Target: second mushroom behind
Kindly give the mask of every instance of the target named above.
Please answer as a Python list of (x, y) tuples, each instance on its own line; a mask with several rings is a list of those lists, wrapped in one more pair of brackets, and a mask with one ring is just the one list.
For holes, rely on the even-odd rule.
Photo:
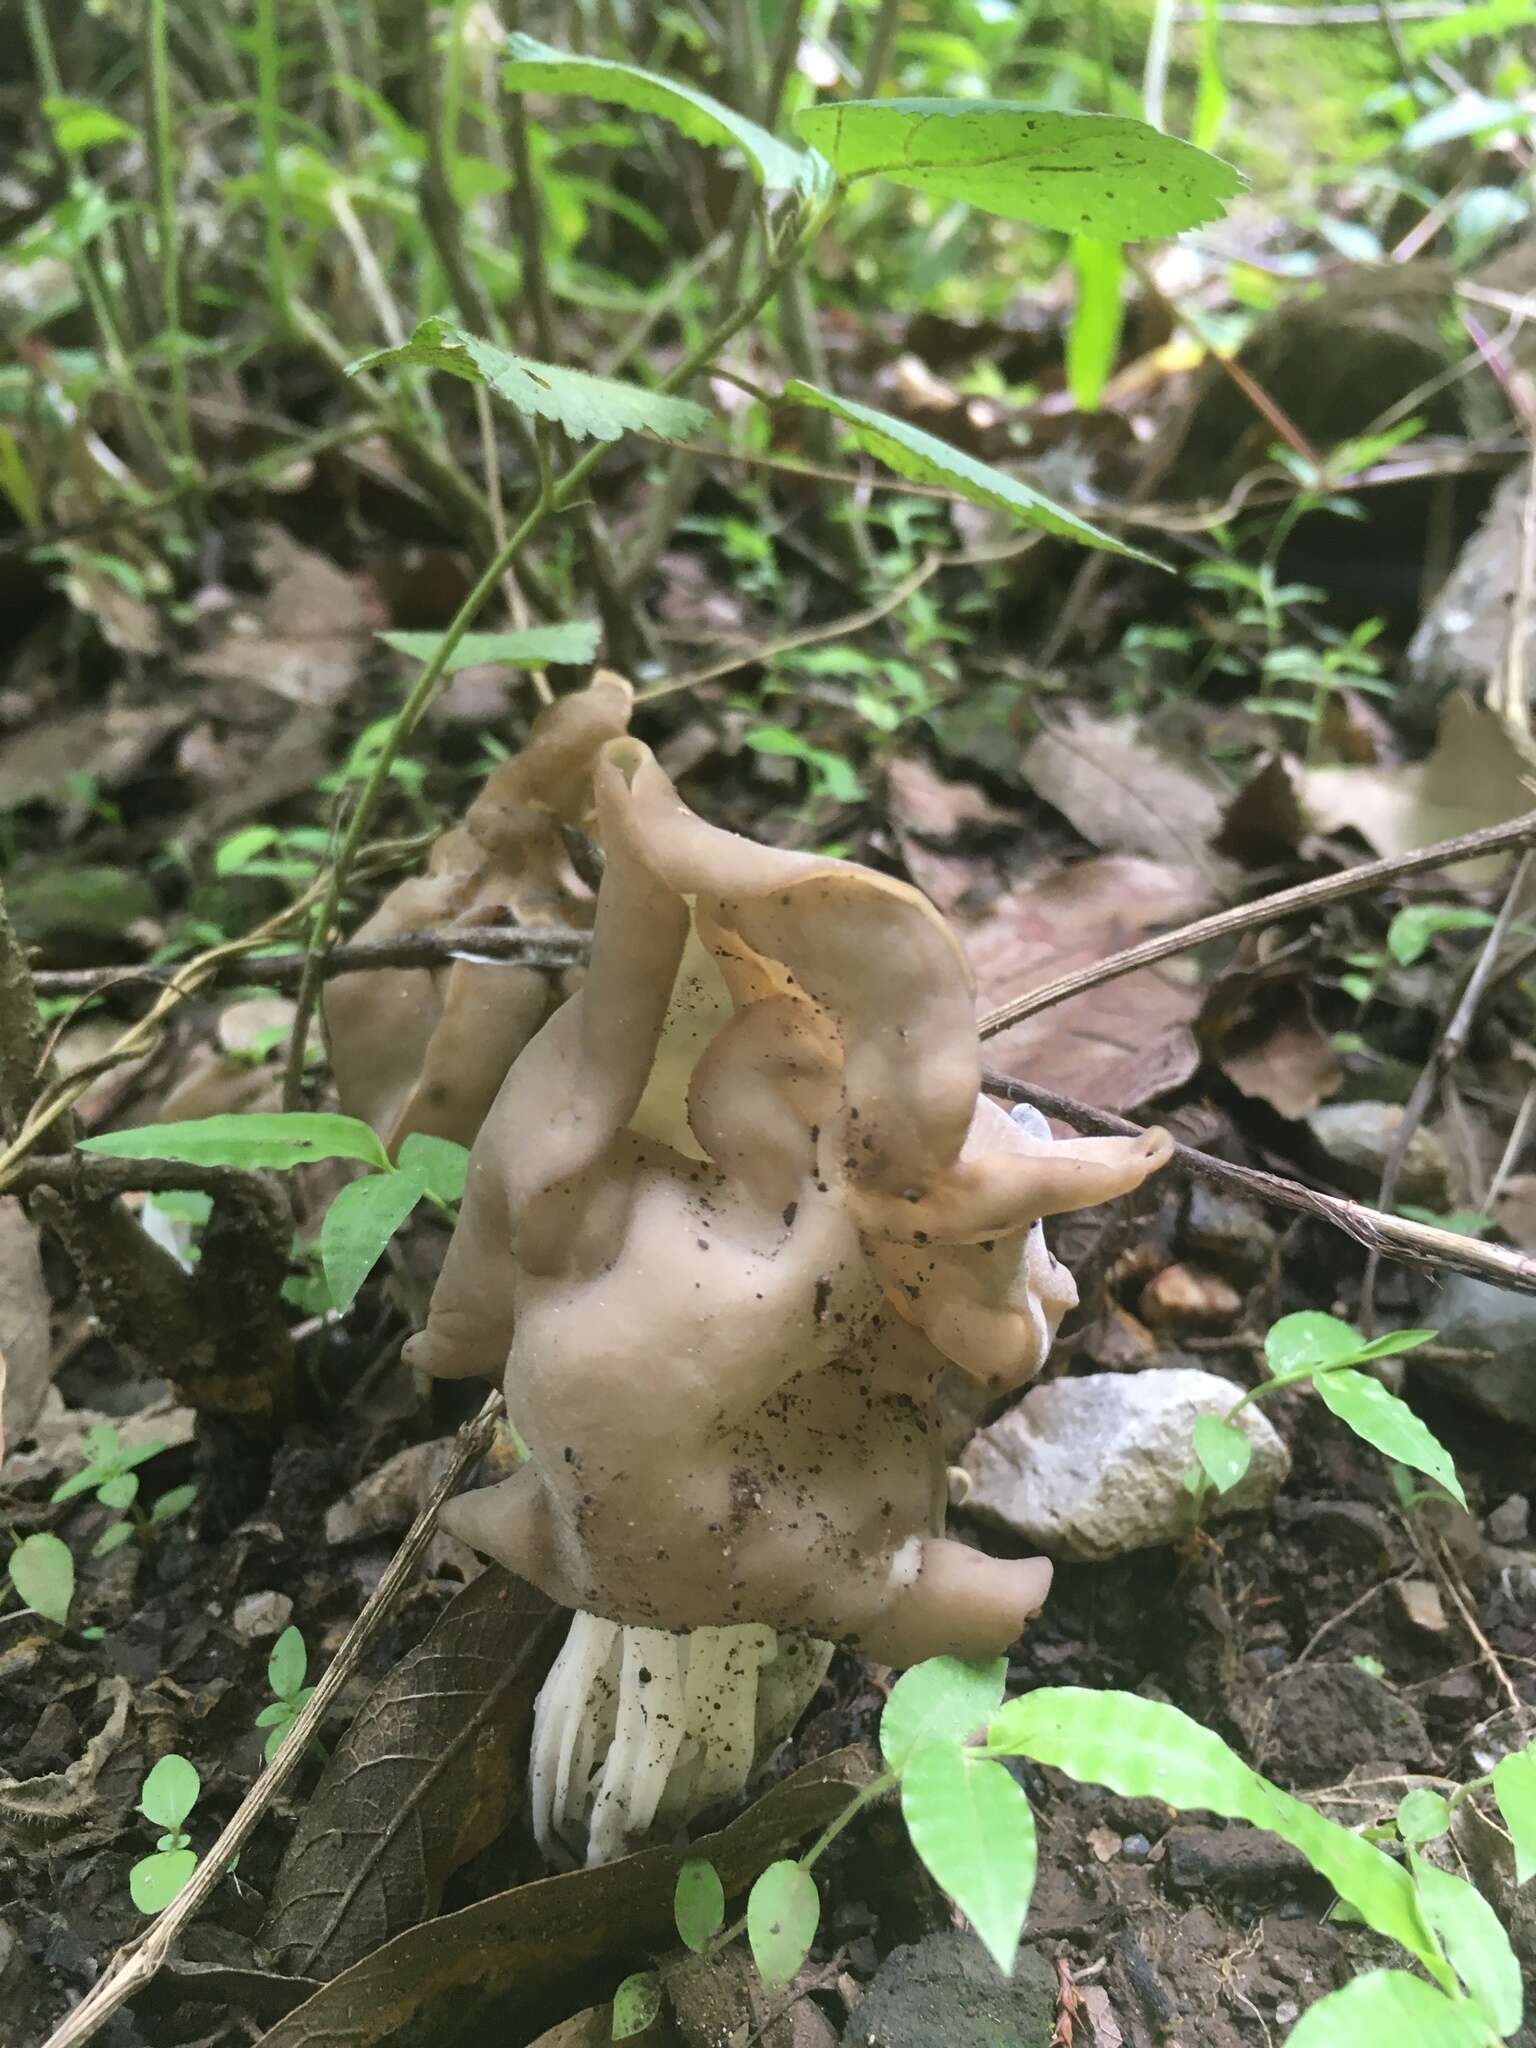
[[(541, 1707), (547, 1834), (574, 1830), (609, 1855), (658, 1814), (686, 1817), (665, 1790), (709, 1748), (699, 1711), (745, 1717), (720, 1676), (731, 1661), (712, 1638), (689, 1706), (690, 1654), (641, 1659), (657, 1691), (634, 1705), (640, 1665), (625, 1650), (630, 1633), (752, 1632), (752, 1689), (782, 1656), (803, 1682), (821, 1655), (787, 1649), (798, 1640), (846, 1643), (889, 1665), (1004, 1651), (1046, 1596), (1048, 1563), (993, 1558), (945, 1535), (946, 1465), (936, 1388), (952, 1365), (990, 1396), (1021, 1385), (1036, 1372), (1075, 1289), (1045, 1246), (1039, 1219), (1131, 1190), (1169, 1153), (1165, 1135), (1056, 1142), (982, 1099), (973, 988), (956, 938), (916, 890), (860, 866), (753, 844), (691, 814), (644, 745), (624, 738), (606, 746), (594, 772), (597, 830), (606, 858), (587, 981), (518, 1057), (475, 1143), (463, 1211), (412, 1362), (438, 1375), (504, 1377), (508, 1411), (532, 1455), (512, 1478), (450, 1504), (446, 1526), (583, 1615)], [(609, 1772), (645, 1781), (625, 1820), (594, 1830)]]

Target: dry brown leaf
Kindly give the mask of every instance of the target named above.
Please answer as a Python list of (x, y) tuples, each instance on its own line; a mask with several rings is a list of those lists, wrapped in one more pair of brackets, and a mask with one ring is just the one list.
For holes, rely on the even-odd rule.
[(114, 788), (129, 780), (167, 736), (189, 718), (189, 708), (173, 704), (153, 709), (121, 707), (85, 711), (30, 726), (0, 747), (0, 813), (43, 798), (65, 794), (72, 779), (88, 780), (102, 788)]
[(51, 1363), (50, 1306), (36, 1233), (17, 1198), (0, 1196), (0, 1460), (4, 1457), (7, 1442), (19, 1442), (30, 1434), (48, 1389)]
[(1248, 1016), (1225, 1034), (1216, 1053), (1217, 1064), (1242, 1094), (1266, 1102), (1286, 1119), (1301, 1119), (1337, 1093), (1345, 1072), (1328, 1036), (1319, 1028), (1305, 990), (1292, 983), (1280, 986), (1264, 985)]
[(1078, 832), (1103, 852), (1133, 854), (1200, 872), (1213, 886), (1228, 878), (1231, 871), (1212, 846), (1222, 827), (1222, 808), (1228, 794), (1193, 765), (1175, 760), (1139, 737), (1131, 720), (1097, 721), (1080, 718), (1036, 736), (1024, 753), (1020, 770), (1032, 790), (1064, 815)]
[(126, 1678), (114, 1677), (100, 1681), (97, 1704), (108, 1707), (106, 1723), (88, 1742), (82, 1754), (62, 1770), (22, 1781), (0, 1773), (0, 1829), (25, 1845), (63, 1847), (80, 1848), (114, 1834), (129, 1809), (143, 1771), (142, 1757), (132, 1736), (133, 1694)]
[(1010, 832), (1016, 837), (1023, 825), (1018, 815), (998, 805), (974, 784), (942, 776), (918, 755), (896, 756), (888, 770), (887, 807), (910, 876), (947, 916), (954, 911), (971, 891), (995, 889), (1001, 881), (999, 866), (984, 849), (974, 849), (966, 843), (994, 836), (1002, 845)]
[[(1301, 798), (1317, 829), (1329, 832), (1353, 827), (1382, 857), (1405, 853), (1459, 834), (1516, 818), (1536, 806), (1531, 767), (1523, 762), (1501, 720), (1463, 694), (1446, 703), (1435, 748), (1424, 762), (1393, 766), (1341, 766), (1313, 768), (1302, 773)], [(1498, 855), (1460, 865), (1456, 879), (1467, 884), (1485, 881), (1497, 875), (1510, 856)]]
[(211, 680), (255, 685), (304, 706), (330, 707), (340, 702), (352, 686), (375, 631), (387, 622), (370, 584), (344, 572), (322, 556), (301, 546), (279, 527), (268, 527), (257, 550), (257, 564), (268, 580), (267, 594), (253, 606), (224, 615), (220, 639), (189, 662), (191, 669)]
[[(1086, 860), (1024, 881), (977, 916), (953, 919), (977, 981), (979, 1006), (985, 1011), (1208, 910), (1211, 894), (1200, 875), (1125, 856)], [(1200, 1054), (1191, 1028), (1202, 999), (1187, 961), (1175, 960), (1113, 980), (1031, 1018), (987, 1043), (987, 1062), (1003, 1072), (1107, 1109), (1130, 1110), (1181, 1084), (1196, 1070)]]

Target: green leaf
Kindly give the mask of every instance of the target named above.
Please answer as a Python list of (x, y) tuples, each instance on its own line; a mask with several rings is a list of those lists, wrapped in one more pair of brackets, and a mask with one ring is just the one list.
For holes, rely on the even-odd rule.
[(292, 1704), (287, 1699), (279, 1699), (271, 1702), (261, 1709), (252, 1724), (257, 1728), (288, 1727), (296, 1717)]
[(760, 183), (770, 190), (812, 190), (825, 181), (825, 166), (705, 94), (673, 79), (618, 62), (564, 53), (519, 32), (507, 37), (502, 83), (510, 88), (581, 95), (662, 117), (692, 142), (742, 149)]
[(195, 1502), (199, 1488), (195, 1481), (182, 1486), (170, 1489), (156, 1500), (150, 1512), (151, 1523), (155, 1525), (164, 1524), (186, 1512)]
[(1522, 1885), (1536, 1874), (1536, 1744), (1502, 1758), (1493, 1771), (1493, 1790), (1496, 1803), (1514, 1844), (1517, 1885)]
[(843, 179), (879, 174), (910, 188), (1012, 218), (1109, 241), (1126, 241), (1172, 234), (1216, 217), (1244, 183), (1238, 172), (1222, 161), (1128, 116), (1055, 111), (1022, 103), (977, 99), (887, 99), (815, 106), (802, 111), (795, 122), (801, 135), (826, 156)]
[(894, 1685), (883, 1710), (879, 1728), (880, 1745), (887, 1764), (900, 1771), (917, 1749), (933, 1741), (961, 1742), (983, 1729), (1003, 1699), (1007, 1669), (1007, 1657), (972, 1662), (946, 1656), (933, 1658), (908, 1670)]
[(169, 1906), (184, 1888), (197, 1868), (198, 1857), (191, 1848), (151, 1854), (133, 1865), (128, 1876), (131, 1902), (143, 1915), (156, 1915)]
[(1424, 1473), (1438, 1482), (1464, 1509), (1467, 1503), (1449, 1453), (1412, 1410), (1371, 1376), (1349, 1369), (1339, 1369), (1318, 1373), (1313, 1384), (1324, 1403), (1360, 1437), (1389, 1458)]
[(1523, 1993), (1520, 1966), (1508, 1936), (1492, 1906), (1474, 1886), (1455, 1873), (1440, 1869), (1415, 1853), (1410, 1858), (1425, 1916), (1440, 1938), (1447, 1957), (1474, 2002), (1502, 2037), (1520, 2029), (1523, 2015)]
[(422, 1198), (419, 1180), (405, 1172), (373, 1175), (345, 1186), (332, 1201), (322, 1222), (319, 1240), (320, 1256), (335, 1309), (348, 1308), (396, 1231)]
[(119, 141), (138, 139), (139, 131), (106, 109), (92, 102), (66, 97), (48, 97), (43, 100), (43, 110), (52, 130), (55, 143), (64, 155), (76, 155), (93, 148)]
[(1280, 1318), (1270, 1329), (1265, 1338), (1265, 1358), (1272, 1376), (1281, 1377), (1312, 1372), (1325, 1366), (1355, 1361), (1365, 1340), (1342, 1319), (1317, 1311), (1301, 1311)]
[(820, 1899), (812, 1876), (799, 1863), (785, 1860), (771, 1864), (758, 1878), (749, 1895), (747, 1911), (748, 1938), (763, 1984), (772, 1987), (789, 1982), (800, 1968), (816, 1935), (820, 1914)]
[(1001, 1972), (1011, 1974), (1035, 1879), (1037, 1856), (1036, 1825), (1025, 1794), (1003, 1765), (957, 1745), (931, 1742), (911, 1757), (902, 1773), (900, 1792), (902, 1809), (913, 1847), (934, 1879), (965, 1913)]
[[(599, 641), (599, 628), (594, 622), (576, 621), (512, 631), (464, 634), (453, 651), (443, 672), (449, 676), (466, 667), (490, 664), (534, 668), (549, 664), (582, 665), (594, 659)], [(375, 636), (393, 649), (425, 664), (432, 657), (443, 636), (439, 633), (390, 631)]]
[(101, 1467), (93, 1462), (57, 1486), (49, 1497), (52, 1504), (62, 1504), (101, 1484)]
[(1248, 1469), (1252, 1453), (1250, 1440), (1241, 1428), (1213, 1415), (1202, 1415), (1196, 1420), (1193, 1431), (1193, 1448), (1201, 1467), (1219, 1493), (1226, 1493), (1240, 1481)]
[(644, 2032), (661, 2012), (662, 1998), (660, 1981), (655, 1972), (647, 1971), (633, 1974), (622, 1981), (615, 1990), (612, 2002), (612, 2040), (623, 2040)]
[(309, 1112), (223, 1114), (198, 1120), (106, 1133), (80, 1141), (79, 1150), (113, 1157), (166, 1159), (194, 1165), (282, 1170), (328, 1158), (355, 1158), (384, 1169), (391, 1164), (377, 1135), (361, 1120), (337, 1114)]
[(91, 1548), (92, 1558), (101, 1559), (113, 1553), (130, 1541), (134, 1533), (133, 1524), (125, 1520), (110, 1525), (96, 1538)]
[(1449, 44), (1459, 44), (1476, 37), (1502, 35), (1508, 31), (1536, 23), (1536, 0), (1482, 0), (1482, 4), (1464, 5), (1437, 19), (1403, 24), (1405, 46), (1417, 57)]
[(407, 344), (370, 353), (349, 366), (349, 373), (398, 363), (438, 369), (484, 385), (524, 415), (548, 420), (576, 439), (616, 440), (628, 432), (646, 433), (666, 441), (684, 441), (710, 424), (710, 414), (699, 404), (638, 386), (514, 355), (435, 316), (420, 323)]
[(152, 1822), (165, 1829), (179, 1829), (195, 1807), (201, 1788), (200, 1776), (194, 1765), (185, 1757), (172, 1753), (159, 1759), (143, 1781), (139, 1810)]
[(1427, 951), (1434, 937), (1441, 932), (1468, 929), (1486, 929), (1494, 923), (1493, 914), (1483, 910), (1449, 905), (1418, 904), (1408, 906), (1396, 913), (1388, 930), (1386, 941), (1387, 949), (1397, 963), (1404, 966), (1413, 965)]
[(849, 427), (855, 444), (907, 479), (949, 489), (971, 502), (1009, 513), (1016, 519), (1062, 537), (1161, 567), (1152, 557), (1114, 538), (1014, 477), (897, 418), (795, 379), (785, 385), (784, 399), (832, 414)]
[(307, 1651), (301, 1631), (290, 1624), (279, 1636), (269, 1658), (268, 1681), (279, 1702), (291, 1701), (304, 1685), (307, 1668)]
[(1442, 1836), (1451, 1825), (1451, 1811), (1448, 1801), (1439, 1793), (1428, 1787), (1415, 1787), (1400, 1801), (1395, 1816), (1398, 1832), (1404, 1841), (1413, 1844), (1422, 1844)]
[(1096, 410), (1116, 360), (1123, 324), (1122, 281), (1126, 264), (1120, 245), (1079, 235), (1071, 244), (1071, 260), (1077, 283), (1077, 297), (1066, 344), (1066, 367), (1069, 390), (1078, 409), (1087, 412)]
[(726, 1903), (722, 1883), (712, 1863), (703, 1858), (688, 1858), (680, 1866), (674, 1892), (674, 1919), (680, 1939), (693, 1953), (701, 1953), (724, 1923)]
[(1455, 2004), (1439, 1990), (1402, 1970), (1373, 1970), (1362, 1975), (1308, 2008), (1288, 2037), (1285, 2048), (1411, 2048), (1488, 2048), (1487, 2029), (1472, 2006)]
[(1411, 1951), (1442, 1984), (1452, 1983), (1442, 1956), (1424, 1923), (1409, 1874), (1378, 1849), (1255, 1773), (1220, 1737), (1174, 1707), (1124, 1692), (1063, 1687), (1040, 1689), (1004, 1704), (989, 1726), (987, 1747), (994, 1753), (1019, 1754), (1063, 1770), (1078, 1781), (1103, 1785), (1123, 1796), (1151, 1797), (1180, 1809), (1200, 1809), (1263, 1827), (1296, 1847), (1370, 1925)]
[(1216, 141), (1224, 124), (1228, 102), (1228, 95), (1220, 60), (1220, 0), (1203, 0), (1196, 102), (1191, 124), (1191, 141), (1200, 149), (1210, 149)]
[(101, 1505), (120, 1512), (127, 1509), (137, 1497), (140, 1482), (136, 1473), (129, 1471), (115, 1474), (102, 1483), (97, 1491), (97, 1499)]
[(75, 1569), (72, 1555), (65, 1543), (52, 1533), (40, 1532), (27, 1536), (10, 1555), (8, 1566), (10, 1579), (23, 1604), (33, 1613), (60, 1626), (66, 1621), (74, 1590)]
[(456, 1203), (463, 1197), (469, 1162), (468, 1148), (449, 1139), (413, 1131), (404, 1141), (399, 1152), (399, 1170), (411, 1177), (423, 1193), (449, 1203)]

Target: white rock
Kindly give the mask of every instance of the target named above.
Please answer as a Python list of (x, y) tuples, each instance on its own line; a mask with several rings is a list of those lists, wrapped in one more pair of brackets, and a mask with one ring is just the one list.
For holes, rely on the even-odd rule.
[(236, 1603), (232, 1618), (235, 1631), (250, 1642), (278, 1637), (289, 1624), (294, 1609), (291, 1597), (273, 1590), (264, 1590), (245, 1596)]
[[(1192, 1440), (1195, 1421), (1202, 1415), (1224, 1416), (1239, 1395), (1228, 1380), (1191, 1368), (1151, 1368), (1132, 1375), (1110, 1373), (1063, 1379), (1033, 1388), (1015, 1407), (974, 1438), (961, 1459), (973, 1485), (967, 1509), (1054, 1556), (1080, 1561), (1104, 1561), (1126, 1552), (1176, 1542), (1189, 1528), (1189, 1498), (1182, 1481), (1194, 1462)], [(1237, 1419), (1254, 1449), (1249, 1470), (1228, 1494), (1207, 1496), (1206, 1514), (1216, 1516), (1267, 1504), (1284, 1481), (1291, 1463), (1285, 1445), (1260, 1409), (1250, 1406)]]

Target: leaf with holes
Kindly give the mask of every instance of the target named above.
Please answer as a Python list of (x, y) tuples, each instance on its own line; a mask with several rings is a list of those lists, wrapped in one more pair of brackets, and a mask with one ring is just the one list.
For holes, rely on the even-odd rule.
[[(548, 664), (583, 665), (595, 658), (600, 631), (593, 622), (577, 621), (503, 632), (465, 633), (449, 657), (443, 673), (451, 675), (466, 667), (490, 664), (534, 668)], [(429, 661), (443, 638), (441, 633), (392, 631), (376, 635), (385, 645), (423, 663)]]
[(1458, 2005), (1432, 1986), (1401, 1970), (1374, 1970), (1366, 1973), (1316, 2003), (1304, 2014), (1287, 2039), (1286, 2048), (1377, 2048), (1380, 2043), (1402, 2043), (1407, 2048), (1489, 2048), (1488, 2030), (1472, 2005)]
[(855, 444), (907, 479), (948, 489), (967, 501), (1005, 512), (1024, 524), (1034, 525), (1057, 536), (1164, 568), (1155, 559), (1106, 533), (1018, 479), (977, 459), (899, 418), (824, 391), (797, 378), (784, 386), (784, 399), (832, 414), (849, 428)]
[(308, 1112), (219, 1114), (208, 1118), (106, 1133), (80, 1141), (79, 1150), (112, 1157), (169, 1160), (180, 1163), (262, 1170), (283, 1170), (329, 1158), (355, 1158), (381, 1168), (390, 1163), (376, 1132), (360, 1120), (337, 1114)]
[(1038, 1852), (1035, 1825), (1026, 1795), (1002, 1764), (954, 1744), (930, 1743), (911, 1757), (901, 1776), (901, 1806), (913, 1847), (934, 1879), (965, 1913), (1000, 1970), (1011, 1974), (1035, 1879)]
[(1502, 1758), (1493, 1771), (1493, 1789), (1496, 1802), (1514, 1845), (1517, 1884), (1522, 1885), (1536, 1874), (1536, 1744)]
[(1124, 1692), (1070, 1687), (1043, 1687), (1005, 1704), (989, 1724), (988, 1749), (994, 1753), (1021, 1755), (1062, 1770), (1081, 1782), (1100, 1784), (1124, 1796), (1153, 1798), (1180, 1809), (1201, 1809), (1263, 1828), (1296, 1847), (1370, 1925), (1408, 1949), (1448, 1989), (1452, 1981), (1437, 1944), (1425, 1925), (1409, 1874), (1375, 1847), (1258, 1775), (1214, 1732), (1173, 1707)]
[(984, 1727), (1003, 1699), (1007, 1668), (1006, 1657), (977, 1661), (938, 1656), (912, 1668), (897, 1680), (882, 1712), (879, 1729), (880, 1745), (887, 1764), (899, 1771), (919, 1748), (936, 1741), (961, 1742)]
[(1507, 1934), (1492, 1906), (1465, 1878), (1431, 1864), (1419, 1854), (1409, 1852), (1414, 1878), (1426, 1918), (1440, 1939), (1446, 1955), (1472, 1999), (1500, 2035), (1511, 2035), (1520, 2028), (1523, 2016), (1523, 1992), (1520, 1965)]
[(1250, 1440), (1241, 1428), (1214, 1415), (1200, 1415), (1194, 1424), (1193, 1435), (1194, 1452), (1204, 1473), (1219, 1493), (1227, 1493), (1243, 1478), (1251, 1461), (1252, 1447)]
[(788, 1983), (800, 1968), (816, 1935), (820, 1914), (820, 1898), (811, 1874), (798, 1863), (783, 1859), (770, 1865), (755, 1882), (748, 1897), (747, 1928), (752, 1953), (764, 1984), (770, 1987)]
[(1465, 1509), (1467, 1504), (1450, 1455), (1414, 1411), (1370, 1376), (1347, 1368), (1318, 1373), (1313, 1384), (1324, 1403), (1360, 1437), (1389, 1458), (1430, 1476)]
[(575, 94), (661, 117), (693, 142), (742, 150), (760, 183), (770, 190), (814, 190), (828, 182), (826, 166), (700, 91), (682, 82), (623, 63), (565, 53), (517, 31), (507, 37), (502, 83), (512, 89)]
[(693, 1857), (686, 1860), (679, 1869), (674, 1891), (674, 1917), (679, 1937), (692, 1952), (701, 1954), (724, 1923), (726, 1902), (722, 1884), (714, 1866), (706, 1859)]
[(892, 99), (814, 105), (798, 114), (796, 127), (844, 179), (879, 175), (905, 186), (1010, 218), (1116, 242), (1173, 234), (1216, 217), (1244, 185), (1240, 174), (1223, 161), (1128, 116), (1059, 111), (1021, 103), (980, 99)]
[(421, 1182), (404, 1171), (372, 1175), (342, 1188), (324, 1214), (319, 1241), (321, 1260), (335, 1309), (348, 1308), (394, 1235), (422, 1198)]
[(547, 420), (575, 439), (617, 440), (631, 431), (678, 443), (709, 426), (710, 413), (694, 402), (631, 384), (517, 356), (436, 316), (422, 321), (407, 344), (370, 353), (349, 366), (350, 373), (397, 364), (438, 369), (485, 386), (523, 415)]

